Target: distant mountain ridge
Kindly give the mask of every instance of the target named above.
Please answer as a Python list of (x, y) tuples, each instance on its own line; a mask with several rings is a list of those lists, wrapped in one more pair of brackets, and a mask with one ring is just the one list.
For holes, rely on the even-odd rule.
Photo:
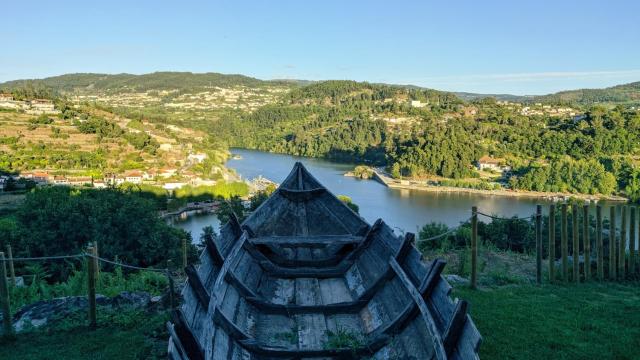
[(179, 72), (156, 72), (147, 74), (137, 75), (124, 73), (118, 74), (80, 73), (68, 74), (40, 79), (15, 80), (0, 84), (0, 88), (10, 88), (28, 85), (50, 87), (61, 92), (77, 92), (97, 90), (106, 91), (135, 91), (189, 89), (217, 86), (222, 87), (234, 86), (261, 87), (268, 84), (281, 85), (295, 85), (295, 83), (282, 80), (267, 81), (237, 74), (203, 73)]
[[(334, 80), (320, 81), (293, 79), (263, 80), (238, 74), (175, 72), (155, 72), (147, 74), (138, 75), (125, 73), (119, 74), (79, 73), (67, 74), (40, 79), (27, 79), (10, 81), (0, 84), (0, 89), (8, 89), (27, 86), (44, 86), (64, 93), (103, 91), (115, 92), (124, 91), (175, 90), (195, 90), (215, 86), (220, 87), (243, 86), (249, 87), (280, 86), (295, 88), (314, 86), (314, 84), (335, 82)], [(531, 95), (522, 96), (509, 94), (484, 94), (465, 92), (450, 92), (461, 99), (467, 101), (491, 97), (504, 101), (527, 102), (560, 103), (572, 103), (582, 105), (588, 105), (596, 103), (615, 103), (640, 104), (640, 81), (599, 89), (580, 89), (563, 91), (551, 94), (535, 96)], [(424, 87), (409, 85), (383, 84), (370, 84), (394, 87), (400, 87), (409, 89), (432, 90)], [(368, 83), (352, 81), (353, 83), (368, 84)]]

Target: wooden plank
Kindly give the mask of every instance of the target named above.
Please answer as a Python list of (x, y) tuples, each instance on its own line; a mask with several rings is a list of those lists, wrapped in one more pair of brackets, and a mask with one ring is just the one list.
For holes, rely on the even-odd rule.
[(254, 306), (261, 312), (265, 314), (297, 315), (300, 314), (319, 314), (328, 315), (358, 313), (363, 307), (367, 305), (367, 301), (358, 300), (331, 304), (309, 305), (285, 304), (274, 304), (258, 298), (247, 297), (246, 299), (250, 304)]
[(319, 197), (327, 191), (326, 188), (318, 188), (302, 190), (286, 189), (281, 187), (277, 191), (285, 198), (293, 202), (304, 202), (309, 201), (315, 199)]
[(198, 300), (203, 307), (207, 309), (210, 299), (210, 295), (204, 286), (197, 272), (192, 264), (189, 264), (185, 269), (185, 273), (187, 276), (188, 282), (195, 294)]
[(249, 239), (250, 242), (255, 245), (277, 245), (283, 247), (289, 247), (296, 248), (300, 247), (319, 248), (323, 248), (329, 245), (349, 245), (358, 244), (363, 241), (364, 237), (346, 234), (344, 235), (325, 235), (303, 236), (262, 236)]
[(353, 304), (353, 307), (347, 307), (343, 310), (334, 312), (323, 311), (326, 321), (327, 330), (335, 333), (340, 330), (345, 330), (355, 334), (363, 333), (363, 326), (358, 313), (366, 304), (366, 301), (358, 301), (353, 299), (349, 290), (346, 285), (344, 278), (336, 278), (332, 279), (319, 280), (320, 294), (322, 307), (327, 308), (332, 308), (346, 304)]
[(175, 331), (174, 325), (170, 322), (168, 320), (165, 325), (168, 332), (170, 336), (168, 350), (168, 355), (171, 360), (181, 360), (188, 359), (187, 354), (178, 337)]
[(174, 341), (178, 340), (185, 352), (188, 358), (192, 360), (204, 360), (204, 352), (190, 328), (182, 313), (179, 309), (171, 311), (171, 317), (176, 337), (175, 336)]
[(405, 287), (411, 295), (421, 314), (422, 318), (426, 325), (430, 336), (435, 353), (435, 359), (447, 359), (447, 356), (441, 336), (429, 310), (423, 298), (423, 294), (418, 291), (397, 261), (394, 258), (390, 259), (390, 264)]
[(468, 303), (463, 300), (458, 300), (452, 317), (444, 333), (443, 337), (443, 341), (445, 349), (448, 355), (452, 353), (456, 346), (460, 338), (463, 329), (467, 319), (467, 313)]
[(217, 266), (221, 266), (224, 261), (224, 257), (221, 252), (213, 237), (205, 236), (205, 244), (207, 252), (211, 259), (213, 263)]
[[(321, 314), (307, 314), (295, 316), (298, 327), (298, 346), (300, 350), (319, 349), (323, 348), (323, 344), (327, 341), (327, 332), (325, 316)], [(296, 305), (317, 305), (321, 304), (320, 290), (318, 280), (313, 278), (301, 278), (295, 280), (296, 290)]]

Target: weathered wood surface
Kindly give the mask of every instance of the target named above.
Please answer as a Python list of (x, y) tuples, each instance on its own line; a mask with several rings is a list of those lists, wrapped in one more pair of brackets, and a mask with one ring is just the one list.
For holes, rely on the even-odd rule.
[[(426, 263), (415, 246), (413, 233), (400, 238), (381, 220), (370, 226), (321, 185), (298, 163), (292, 172), (275, 193), (241, 224), (233, 218), (222, 228), (220, 236), (207, 240), (198, 267), (187, 267), (187, 284), (183, 291), (184, 302), (167, 326), (171, 337), (168, 346), (170, 360), (227, 359), (242, 360), (275, 358), (320, 360), (361, 358), (476, 359), (481, 337), (467, 312), (466, 302), (449, 298), (451, 288), (441, 276), (444, 262), (437, 260)], [(360, 345), (350, 348), (331, 348), (328, 341), (336, 334), (355, 337)]]

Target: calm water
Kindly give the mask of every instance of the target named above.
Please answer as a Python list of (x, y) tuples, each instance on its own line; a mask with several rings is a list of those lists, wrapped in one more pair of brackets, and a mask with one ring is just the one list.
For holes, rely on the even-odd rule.
[[(239, 155), (243, 158), (229, 160), (226, 165), (244, 178), (251, 179), (260, 175), (278, 183), (282, 182), (288, 174), (296, 161), (301, 161), (315, 177), (336, 195), (348, 195), (360, 208), (360, 214), (371, 224), (378, 218), (382, 218), (388, 225), (407, 231), (415, 232), (418, 227), (430, 222), (441, 222), (453, 227), (470, 217), (471, 207), (475, 205), (482, 212), (504, 216), (529, 216), (535, 212), (535, 205), (546, 201), (533, 199), (461, 193), (436, 193), (407, 190), (391, 189), (371, 180), (363, 180), (342, 176), (347, 171), (353, 169), (353, 165), (335, 163), (327, 160), (305, 158), (247, 150), (235, 149), (231, 152)], [(185, 221), (177, 222), (176, 225), (192, 233), (194, 241), (198, 240), (202, 226), (211, 225), (218, 231), (219, 222), (214, 215), (191, 216)]]

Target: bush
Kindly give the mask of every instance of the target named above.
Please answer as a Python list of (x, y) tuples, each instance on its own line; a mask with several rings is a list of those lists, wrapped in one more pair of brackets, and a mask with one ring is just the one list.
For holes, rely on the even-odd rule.
[[(28, 194), (23, 204), (16, 212), (15, 216), (18, 234), (13, 247), (16, 256), (47, 256), (77, 254), (82, 252), (90, 242), (97, 241), (101, 256), (113, 260), (117, 255), (123, 262), (143, 267), (162, 265), (170, 258), (177, 264), (181, 261), (181, 240), (186, 239), (190, 243), (190, 236), (184, 231), (170, 226), (157, 216), (156, 206), (152, 201), (134, 194), (112, 189), (97, 190), (93, 189), (76, 189), (68, 187), (49, 187), (36, 189)], [(46, 265), (46, 270), (51, 274), (50, 281), (60, 281), (70, 274), (69, 266), (58, 262)], [(190, 258), (197, 259), (196, 250), (193, 245), (190, 249)]]

